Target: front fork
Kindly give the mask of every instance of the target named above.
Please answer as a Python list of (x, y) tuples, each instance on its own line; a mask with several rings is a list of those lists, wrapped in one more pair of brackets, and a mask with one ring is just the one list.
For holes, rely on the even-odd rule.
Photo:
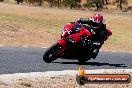
[(58, 54), (61, 54), (65, 51), (66, 47), (66, 41), (64, 39), (60, 39), (59, 41), (58, 39), (58, 44), (60, 45), (60, 49), (58, 50)]

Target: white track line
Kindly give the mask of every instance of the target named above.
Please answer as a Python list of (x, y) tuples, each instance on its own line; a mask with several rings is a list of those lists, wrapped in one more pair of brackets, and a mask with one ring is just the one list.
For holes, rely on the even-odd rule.
[(100, 50), (102, 53), (102, 51), (105, 52), (117, 52), (128, 53), (132, 53), (132, 52), (125, 51), (121, 51), (109, 50)]
[(4, 45), (0, 45), (0, 47), (2, 46), (6, 46)]
[[(105, 52), (117, 52), (128, 53), (132, 53), (132, 52), (125, 51), (121, 51), (109, 50), (100, 50), (102, 53), (102, 51)], [(20, 47), (29, 48), (29, 47), (42, 48), (49, 48), (47, 47), (43, 47), (31, 46), (18, 46)], [(7, 45), (5, 45), (0, 45), (0, 47), (3, 47)]]

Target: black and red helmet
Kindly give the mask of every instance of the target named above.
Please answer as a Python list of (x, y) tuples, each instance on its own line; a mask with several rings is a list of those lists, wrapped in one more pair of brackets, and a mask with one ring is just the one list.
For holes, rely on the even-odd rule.
[(93, 24), (91, 25), (95, 28), (93, 29), (98, 29), (102, 26), (103, 20), (103, 16), (100, 14), (94, 14), (92, 17)]

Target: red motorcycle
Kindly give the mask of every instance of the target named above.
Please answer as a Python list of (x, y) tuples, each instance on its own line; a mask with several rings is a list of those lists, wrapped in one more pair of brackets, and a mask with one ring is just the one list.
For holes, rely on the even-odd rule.
[[(92, 33), (87, 29), (86, 28), (84, 25), (77, 23), (79, 22), (75, 22), (73, 23), (69, 23), (64, 26), (62, 30), (61, 39), (59, 40), (49, 48), (46, 51), (43, 56), (43, 60), (47, 63), (50, 63), (58, 58), (72, 59), (76, 59), (81, 63), (83, 63), (91, 59), (92, 57), (92, 53), (93, 49), (97, 46), (101, 46), (103, 44), (96, 43), (92, 41), (91, 41), (90, 37), (92, 36)], [(108, 31), (108, 35), (109, 37), (112, 33), (109, 29)]]

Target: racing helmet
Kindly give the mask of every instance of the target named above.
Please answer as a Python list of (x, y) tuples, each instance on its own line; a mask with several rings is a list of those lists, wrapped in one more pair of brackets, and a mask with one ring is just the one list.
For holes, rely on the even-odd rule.
[(92, 19), (92, 23), (93, 21), (92, 25), (95, 30), (98, 29), (100, 29), (102, 25), (103, 21), (103, 16), (100, 14), (93, 14)]

